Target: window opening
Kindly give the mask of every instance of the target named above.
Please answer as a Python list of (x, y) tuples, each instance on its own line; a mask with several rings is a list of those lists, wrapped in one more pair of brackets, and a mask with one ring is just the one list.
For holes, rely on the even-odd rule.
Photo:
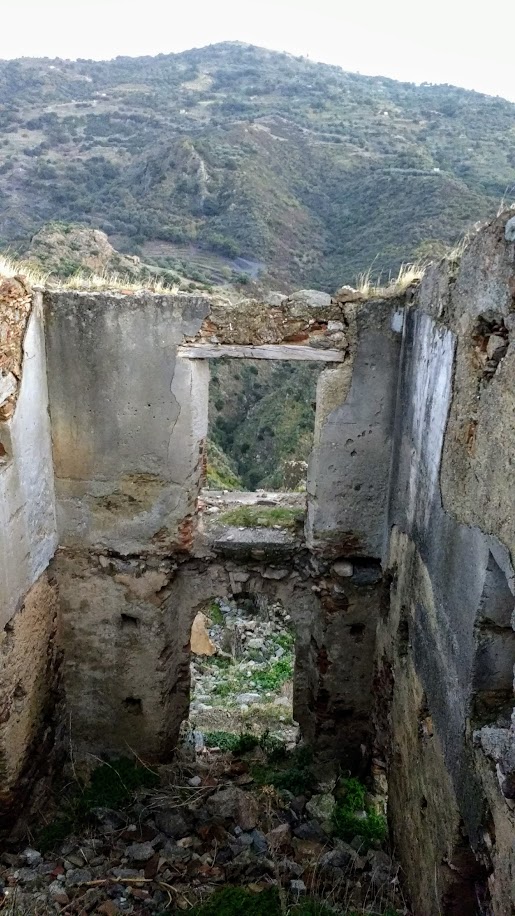
[(210, 360), (209, 424), (206, 486), (211, 490), (305, 492), (307, 469), (313, 441), (317, 376), (326, 364), (319, 362), (297, 362), (290, 360), (235, 359), (223, 358)]

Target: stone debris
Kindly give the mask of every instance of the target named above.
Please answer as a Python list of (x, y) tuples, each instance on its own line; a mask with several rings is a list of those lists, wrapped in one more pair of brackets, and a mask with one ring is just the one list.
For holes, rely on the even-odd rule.
[[(29, 916), (63, 913), (81, 916), (91, 913), (114, 916), (124, 913), (140, 916), (190, 909), (229, 883), (256, 893), (279, 884), (292, 905), (301, 897), (312, 896), (328, 900), (337, 907), (340, 893), (342, 905), (361, 915), (366, 909), (366, 899), (381, 899), (383, 908), (377, 912), (387, 912), (387, 907), (398, 914), (408, 914), (398, 892), (397, 865), (384, 850), (375, 847), (362, 854), (341, 840), (330, 838), (327, 820), (336, 800), (330, 793), (316, 791), (310, 798), (254, 782), (253, 767), (263, 763), (264, 753), (259, 747), (245, 755), (204, 751), (193, 763), (157, 768), (161, 784), (155, 789), (140, 789), (122, 811), (96, 807), (89, 823), (45, 853), (36, 845), (0, 855), (0, 909)], [(237, 784), (243, 777), (249, 782), (244, 788)]]
[(333, 297), (333, 301), (342, 304), (349, 302), (363, 301), (366, 297), (362, 292), (348, 285), (343, 285)]
[(220, 791), (211, 796), (208, 802), (208, 810), (213, 817), (223, 820), (234, 820), (237, 825), (242, 830), (251, 830), (256, 826), (257, 820), (257, 806), (251, 795), (236, 787), (231, 787)]
[(505, 237), (508, 242), (515, 242), (515, 217), (511, 217), (506, 223), (505, 228)]
[(318, 822), (327, 835), (332, 834), (332, 820), (335, 807), (335, 797), (331, 794), (326, 794), (314, 795), (306, 805), (306, 811), (314, 820)]

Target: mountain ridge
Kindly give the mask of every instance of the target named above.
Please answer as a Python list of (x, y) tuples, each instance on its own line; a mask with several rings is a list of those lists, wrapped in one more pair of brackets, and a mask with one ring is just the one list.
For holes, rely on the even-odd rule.
[(507, 189), (515, 185), (515, 105), (506, 100), (455, 87), (400, 83), (385, 77), (364, 76), (288, 54), (231, 42), (166, 55), (97, 61), (24, 58), (0, 63), (0, 242), (24, 253), (32, 235), (50, 220), (78, 223), (105, 231), (124, 254), (140, 255), (142, 246), (168, 245), (155, 259), (156, 267), (191, 275), (182, 262), (185, 250), (196, 259), (199, 278), (212, 283), (212, 260), (234, 272), (239, 258), (254, 264), (264, 286), (284, 289), (305, 286), (332, 290), (372, 265), (378, 275), (396, 271), (402, 261), (438, 254), (476, 222), (494, 213)]

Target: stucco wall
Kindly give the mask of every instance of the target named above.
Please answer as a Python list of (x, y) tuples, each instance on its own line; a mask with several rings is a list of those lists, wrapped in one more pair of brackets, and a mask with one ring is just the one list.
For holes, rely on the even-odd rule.
[[(389, 764), (391, 823), (418, 915), (474, 912), (477, 894), (491, 895), (494, 914), (509, 913), (513, 894), (514, 853), (505, 839), (514, 829), (508, 755), (500, 750), (503, 741), (515, 747), (510, 721), (515, 643), (510, 617), (515, 604), (511, 530), (513, 491), (508, 488), (515, 449), (512, 415), (511, 345), (497, 348), (498, 360), (488, 364), (488, 331), (493, 334), (513, 308), (514, 245), (504, 240), (505, 217), (483, 230), (467, 250), (455, 277), (447, 263), (429, 272), (405, 321), (390, 488), (389, 529), (391, 533), (384, 565), (391, 581), (390, 608), (378, 631), (377, 692), (380, 748)], [(490, 324), (479, 326), (485, 341), (478, 332), (478, 316), (484, 316)]]
[(5, 419), (0, 420), (0, 643), (0, 802), (2, 829), (8, 828), (20, 811), (20, 802), (33, 795), (41, 764), (50, 764), (54, 742), (54, 709), (57, 702), (59, 658), (57, 601), (55, 583), (50, 581), (46, 571), (57, 545), (52, 458), (46, 375), (45, 347), (41, 295), (37, 293), (27, 299), (27, 287), (20, 281), (9, 281), (10, 299), (0, 301), (0, 307), (8, 310), (1, 323), (11, 330), (0, 360), (16, 381), (11, 394), (3, 402)]
[(71, 293), (45, 294), (49, 387), (60, 545), (65, 546), (101, 546), (125, 554), (156, 548), (165, 551), (181, 547), (183, 521), (193, 512), (201, 468), (201, 447), (207, 431), (207, 363), (176, 359), (176, 351), (185, 334), (195, 334), (208, 312), (208, 301), (197, 297)]
[(6, 453), (0, 461), (0, 626), (2, 629), (13, 615), (27, 591), (46, 568), (55, 550), (57, 543), (54, 501), (54, 488), (46, 377), (45, 348), (41, 299), (37, 293), (23, 340), (23, 370), (16, 407), (11, 419), (0, 423), (0, 438)]
[(313, 448), (308, 471), (308, 513), (306, 529), (308, 545), (320, 551), (342, 556), (381, 557), (386, 537), (386, 512), (389, 472), (401, 337), (399, 331), (401, 325), (403, 301), (376, 299), (368, 302), (346, 305), (345, 310), (345, 326), (351, 345), (349, 359), (339, 367), (325, 369), (319, 377), (317, 389), (317, 409)]

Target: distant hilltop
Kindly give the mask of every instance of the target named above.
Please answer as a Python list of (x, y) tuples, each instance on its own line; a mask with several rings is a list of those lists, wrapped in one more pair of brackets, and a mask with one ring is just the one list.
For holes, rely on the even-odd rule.
[(349, 73), (335, 67), (233, 41), (181, 53), (141, 58), (120, 57), (110, 61), (19, 60), (0, 62), (0, 246), (23, 255), (42, 226), (51, 222), (78, 224), (105, 232), (114, 248), (162, 272), (167, 270), (201, 284), (257, 280), (265, 287), (284, 290), (294, 285), (331, 290), (371, 267), (374, 276), (396, 272), (401, 262), (439, 254), (478, 220), (496, 213), (507, 190), (515, 186), (515, 153), (510, 141), (515, 123), (515, 104), (450, 86), (416, 85)]

